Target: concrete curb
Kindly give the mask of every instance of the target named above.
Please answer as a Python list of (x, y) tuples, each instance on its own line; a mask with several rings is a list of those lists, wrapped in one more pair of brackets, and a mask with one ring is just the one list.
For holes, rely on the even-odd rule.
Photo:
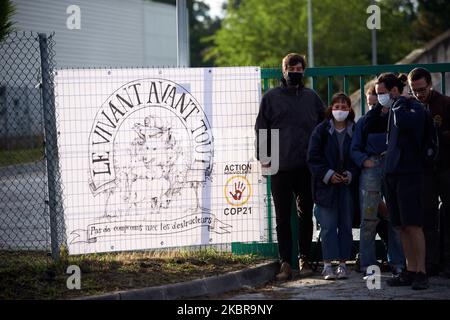
[(83, 297), (75, 300), (173, 300), (190, 298), (203, 297), (210, 295), (214, 295), (240, 289), (246, 286), (255, 287), (266, 283), (273, 279), (279, 268), (279, 261), (267, 262), (254, 267), (217, 276), (185, 282), (155, 287), (151, 287), (126, 291), (121, 291), (103, 295)]

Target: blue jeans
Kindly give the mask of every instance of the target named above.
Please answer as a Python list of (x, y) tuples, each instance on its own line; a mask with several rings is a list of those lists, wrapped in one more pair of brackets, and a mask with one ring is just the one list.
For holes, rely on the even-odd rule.
[[(361, 221), (360, 232), (360, 268), (364, 271), (369, 265), (377, 265), (375, 240), (376, 234), (376, 228), (379, 221), (378, 214), (378, 206), (382, 198), (383, 159), (377, 156), (373, 156), (369, 158), (374, 162), (376, 166), (372, 168), (363, 168), (361, 172), (359, 189), (360, 195)], [(392, 224), (388, 221), (388, 261), (392, 268), (404, 268), (404, 264), (405, 260), (401, 243), (398, 231), (393, 228)]]
[(337, 205), (329, 208), (327, 208), (320, 206), (316, 206), (314, 214), (320, 226), (320, 234), (323, 260), (327, 261), (336, 260), (348, 260), (351, 258), (353, 238), (352, 235), (353, 208), (353, 201), (351, 192), (349, 188), (345, 186), (340, 186)]

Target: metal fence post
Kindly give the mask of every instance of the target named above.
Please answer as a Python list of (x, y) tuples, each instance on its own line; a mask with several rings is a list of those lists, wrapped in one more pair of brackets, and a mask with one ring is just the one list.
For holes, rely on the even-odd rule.
[(58, 215), (62, 213), (57, 201), (59, 188), (58, 169), (59, 160), (58, 156), (57, 139), (56, 119), (55, 108), (54, 90), (51, 66), (49, 62), (50, 57), (49, 52), (47, 35), (39, 33), (39, 42), (41, 62), (41, 69), (42, 81), (41, 86), (44, 120), (45, 144), (45, 148), (48, 184), (48, 194), (49, 196), (48, 203), (50, 218), (51, 255), (54, 261), (59, 260), (58, 222)]

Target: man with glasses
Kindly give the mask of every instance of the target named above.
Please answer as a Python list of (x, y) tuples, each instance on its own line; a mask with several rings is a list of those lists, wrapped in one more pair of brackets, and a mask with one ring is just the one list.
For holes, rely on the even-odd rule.
[[(432, 80), (430, 72), (423, 68), (415, 68), (408, 74), (408, 82), (414, 97), (424, 105), (430, 112), (437, 130), (439, 139), (439, 150), (437, 162), (431, 167), (426, 168), (424, 197), (425, 207), (424, 231), (426, 242), (426, 264), (427, 274), (432, 275), (437, 275), (441, 267), (446, 275), (450, 278), (450, 97), (444, 95), (440, 93), (432, 88)], [(441, 212), (441, 218), (439, 215), (439, 199), (440, 198), (442, 203)], [(440, 232), (443, 240), (440, 251)], [(442, 254), (443, 261), (439, 261)]]
[[(276, 279), (281, 281), (292, 279), (291, 257), (292, 251), (291, 214), (292, 199), (295, 197), (299, 228), (298, 233), (300, 276), (304, 277), (312, 275), (313, 271), (309, 263), (313, 229), (312, 213), (313, 205), (311, 186), (311, 174), (307, 166), (306, 159), (310, 135), (317, 124), (324, 120), (324, 104), (315, 91), (304, 86), (303, 79), (303, 73), (306, 67), (305, 58), (299, 54), (291, 53), (282, 59), (282, 67), (283, 75), (280, 86), (272, 89), (265, 93), (261, 101), (259, 113), (257, 117), (255, 127), (257, 139), (257, 157), (260, 161), (259, 146), (260, 129), (279, 129), (279, 171), (271, 176), (271, 190), (274, 200), (276, 215), (276, 229), (281, 267)], [(271, 150), (269, 139), (267, 150)], [(269, 163), (262, 163), (263, 166), (269, 166)]]

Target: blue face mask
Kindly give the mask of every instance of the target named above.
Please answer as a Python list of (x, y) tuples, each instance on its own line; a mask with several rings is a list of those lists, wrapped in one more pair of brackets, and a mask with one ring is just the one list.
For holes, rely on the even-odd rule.
[(391, 98), (389, 93), (384, 93), (386, 94), (378, 94), (378, 100), (380, 104), (384, 107), (388, 108), (392, 108), (391, 107), (394, 101)]

